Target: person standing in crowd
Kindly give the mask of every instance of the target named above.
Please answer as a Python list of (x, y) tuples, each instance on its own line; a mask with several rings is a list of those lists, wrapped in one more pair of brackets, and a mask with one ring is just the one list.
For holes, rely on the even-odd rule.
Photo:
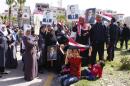
[(15, 38), (13, 34), (15, 32), (11, 29), (13, 28), (11, 28), (8, 26), (7, 25), (8, 36), (7, 34), (8, 42), (8, 48), (6, 56), (6, 67), (9, 68), (17, 68), (18, 64), (16, 54), (16, 50), (15, 43), (15, 41), (16, 43)]
[(20, 54), (22, 55), (24, 51), (23, 43), (22, 39), (24, 35), (24, 31), (23, 30), (19, 30), (18, 33), (18, 35), (20, 43)]
[(5, 70), (6, 57), (6, 53), (8, 48), (7, 39), (7, 37), (6, 37), (8, 33), (6, 28), (5, 25), (1, 25), (0, 28), (0, 77), (2, 77), (2, 74), (8, 74)]
[(107, 45), (109, 41), (108, 38), (109, 38), (108, 34), (108, 31), (105, 25), (102, 24), (102, 18), (100, 16), (96, 16), (96, 24), (93, 25), (90, 31), (90, 36), (92, 48), (91, 63), (93, 66), (96, 62), (96, 56), (98, 51), (99, 56), (99, 60), (104, 60), (104, 47), (105, 41)]
[[(55, 32), (51, 26), (52, 25), (48, 25), (46, 29), (45, 30), (45, 49), (47, 50), (45, 50), (47, 58), (46, 59), (46, 63), (45, 61), (47, 68), (49, 68), (48, 65), (49, 67), (48, 62), (48, 55), (47, 57), (48, 53), (47, 55), (49, 47), (56, 46), (57, 40), (55, 33)], [(53, 61), (49, 61), (54, 63), (53, 67), (56, 67), (54, 69), (58, 68), (56, 66), (56, 62), (57, 60)], [(56, 50), (56, 52), (57, 52), (57, 51)], [(52, 65), (51, 64), (51, 66), (52, 66)]]
[(14, 31), (13, 35), (14, 37), (15, 43), (16, 53), (17, 51), (17, 46), (19, 45), (20, 41), (18, 34), (18, 28), (15, 28)]
[(40, 30), (38, 44), (40, 53), (40, 57), (38, 61), (38, 69), (39, 73), (43, 73), (44, 71), (43, 72), (43, 68), (45, 65), (46, 60), (45, 57), (46, 59), (45, 48), (45, 31), (46, 25), (44, 25), (40, 27)]
[(23, 42), (25, 46), (24, 61), (24, 76), (25, 80), (30, 81), (34, 79), (36, 77), (37, 77), (38, 72), (37, 74), (38, 71), (37, 68), (37, 63), (36, 50), (35, 45), (36, 45), (35, 41), (31, 40), (30, 34), (31, 36), (31, 30), (29, 29), (28, 28), (25, 32), (25, 36), (23, 38)]
[[(81, 18), (80, 16), (79, 21), (77, 25), (73, 27), (73, 32), (76, 32), (77, 33), (76, 37), (76, 41), (81, 44), (86, 45), (90, 45), (90, 33), (89, 33), (91, 26), (90, 25), (85, 23), (85, 20), (82, 16)], [(83, 58), (82, 57), (82, 62), (83, 62), (82, 66), (87, 66), (85, 65), (89, 64), (89, 56), (91, 56), (91, 52), (92, 48), (91, 47), (85, 51), (80, 53)]]
[(121, 50), (123, 47), (124, 40), (125, 42), (125, 46), (127, 50), (128, 48), (128, 41), (130, 37), (129, 38), (130, 34), (130, 30), (127, 25), (128, 24), (124, 24), (122, 32), (122, 36), (121, 34), (122, 38), (121, 43)]
[(118, 36), (119, 32), (119, 28), (116, 24), (116, 22), (115, 24), (116, 20), (117, 19), (113, 18), (111, 19), (111, 23), (108, 27), (110, 40), (109, 43), (107, 50), (108, 55), (107, 58), (108, 61), (113, 61), (114, 57), (114, 52), (117, 41), (117, 39), (119, 35)]
[(64, 26), (62, 25), (60, 24), (62, 23), (58, 23), (57, 26), (57, 30), (56, 28), (55, 32), (57, 39), (57, 41), (59, 45), (58, 44), (57, 55), (57, 65), (58, 63), (57, 67), (58, 65), (57, 69), (58, 67), (58, 72), (61, 71), (62, 67), (63, 64), (64, 66), (65, 60), (65, 54), (64, 49), (67, 44), (68, 46), (68, 39), (66, 35), (63, 30)]
[[(117, 44), (120, 40), (121, 42), (121, 38), (122, 30), (121, 23), (119, 22), (117, 22), (118, 29), (117, 30), (117, 41), (116, 39), (115, 49), (117, 49)], [(120, 45), (121, 47), (121, 44)]]

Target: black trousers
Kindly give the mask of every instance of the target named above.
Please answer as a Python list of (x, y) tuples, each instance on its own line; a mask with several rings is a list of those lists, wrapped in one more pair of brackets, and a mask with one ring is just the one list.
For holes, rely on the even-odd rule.
[(5, 71), (5, 67), (0, 67), (0, 73), (6, 72)]
[(121, 49), (123, 46), (125, 40), (125, 46), (127, 50), (128, 48), (128, 40), (130, 39), (126, 38), (122, 38), (121, 41)]
[(115, 44), (113, 43), (109, 44), (109, 47), (107, 49), (107, 55), (108, 53), (107, 60), (109, 61), (113, 61), (114, 57)]
[(104, 60), (104, 43), (99, 43), (101, 44), (96, 44), (92, 45), (92, 50), (91, 63), (92, 65), (96, 63), (96, 57), (98, 52), (99, 58), (99, 60)]

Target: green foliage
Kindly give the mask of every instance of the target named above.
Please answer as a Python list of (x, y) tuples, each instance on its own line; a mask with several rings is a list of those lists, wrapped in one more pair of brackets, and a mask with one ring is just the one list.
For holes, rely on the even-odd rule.
[(57, 20), (60, 21), (66, 21), (66, 16), (62, 15), (58, 15), (60, 16), (57, 16)]
[(16, 1), (20, 4), (23, 4), (27, 1), (25, 0), (18, 0)]
[(120, 69), (123, 70), (130, 70), (130, 58), (126, 57), (123, 57), (121, 60), (122, 65), (121, 65)]
[(6, 4), (8, 5), (12, 5), (14, 2), (14, 0), (6, 0)]

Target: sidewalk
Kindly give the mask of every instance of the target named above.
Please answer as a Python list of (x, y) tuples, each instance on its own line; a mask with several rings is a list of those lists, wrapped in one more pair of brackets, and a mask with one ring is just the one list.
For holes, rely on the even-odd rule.
[[(0, 78), (0, 86), (44, 86), (48, 84), (46, 83), (49, 83), (48, 86), (59, 86), (55, 83), (54, 85), (50, 85), (53, 84), (52, 82), (55, 76), (56, 75), (50, 76), (53, 74), (51, 74), (47, 72), (44, 73), (46, 74), (39, 74), (37, 78), (32, 81), (28, 82), (24, 80), (24, 75), (23, 77), (24, 74), (22, 69), (23, 65), (22, 60), (21, 62), (21, 57), (18, 51), (17, 56), (19, 64), (17, 69), (10, 69), (6, 71), (9, 71), (9, 74), (5, 75), (4, 74), (2, 78)], [(52, 78), (50, 80), (49, 76), (50, 77)]]

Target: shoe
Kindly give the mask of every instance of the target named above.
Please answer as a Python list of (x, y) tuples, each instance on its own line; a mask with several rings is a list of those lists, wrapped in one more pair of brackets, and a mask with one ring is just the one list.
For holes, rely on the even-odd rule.
[(4, 71), (6, 72), (1, 72), (1, 74), (8, 74), (8, 72)]
[(41, 74), (44, 74), (44, 71), (42, 70), (38, 72)]
[(2, 75), (0, 75), (0, 78), (2, 78)]

